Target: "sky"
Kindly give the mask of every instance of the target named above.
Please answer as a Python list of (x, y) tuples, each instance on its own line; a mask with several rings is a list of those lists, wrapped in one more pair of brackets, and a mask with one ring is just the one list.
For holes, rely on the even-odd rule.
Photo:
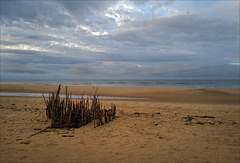
[(227, 0), (223, 1), (213, 0), (202, 1), (198, 0), (194, 1), (181, 0), (157, 1), (143, 0), (133, 1), (117, 0), (113, 1), (107, 0), (102, 1), (92, 0), (80, 1), (48, 0), (43, 1), (37, 0), (1, 0), (1, 71), (1, 79), (239, 79), (239, 68), (240, 64), (239, 49), (239, 0)]

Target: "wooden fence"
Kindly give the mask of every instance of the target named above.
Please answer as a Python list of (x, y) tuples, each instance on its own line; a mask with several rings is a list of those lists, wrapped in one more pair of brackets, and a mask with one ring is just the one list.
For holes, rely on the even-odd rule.
[(44, 98), (46, 106), (46, 113), (47, 117), (51, 120), (51, 127), (55, 128), (74, 127), (80, 127), (92, 122), (93, 120), (94, 124), (94, 127), (97, 127), (115, 119), (116, 111), (116, 106), (112, 103), (110, 109), (106, 109), (102, 107), (102, 100), (99, 99), (97, 95), (97, 90), (95, 90), (95, 95), (91, 98), (86, 98), (86, 99), (82, 97), (81, 98), (74, 101), (71, 96), (67, 92), (67, 86), (66, 89), (66, 95), (65, 99), (61, 99), (59, 95), (60, 95), (61, 85), (59, 85), (56, 95), (53, 91), (51, 94), (49, 92), (49, 98), (47, 101), (44, 96)]

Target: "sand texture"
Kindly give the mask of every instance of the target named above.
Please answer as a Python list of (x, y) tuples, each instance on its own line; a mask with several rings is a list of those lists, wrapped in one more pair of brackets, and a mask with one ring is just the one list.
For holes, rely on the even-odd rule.
[[(110, 107), (112, 101), (117, 107), (117, 118), (113, 121), (97, 128), (91, 123), (80, 128), (66, 129), (45, 129), (50, 125), (50, 121), (45, 117), (45, 106), (43, 98), (15, 97), (0, 97), (0, 114), (0, 163), (11, 162), (139, 162), (186, 163), (202, 163), (211, 162), (226, 163), (228, 162), (239, 163), (240, 159), (240, 128), (239, 96), (238, 89), (207, 89), (177, 88), (130, 88), (100, 87), (99, 90), (102, 95), (115, 96), (152, 98), (152, 100), (104, 100), (103, 102), (106, 107)], [(42, 92), (47, 92), (51, 89), (56, 90), (56, 86), (43, 86), (1, 85), (1, 92)], [(83, 87), (71, 87), (73, 93), (77, 93), (78, 89), (83, 91)], [(85, 94), (90, 94), (92, 87), (85, 87)], [(188, 99), (191, 95), (194, 100)], [(221, 101), (225, 96), (225, 101)], [(164, 91), (165, 95), (161, 95)]]

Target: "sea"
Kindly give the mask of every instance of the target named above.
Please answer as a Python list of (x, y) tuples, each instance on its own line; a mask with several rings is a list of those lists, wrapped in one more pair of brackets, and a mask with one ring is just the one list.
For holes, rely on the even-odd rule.
[(199, 80), (193, 79), (189, 80), (185, 79), (178, 80), (180, 79), (174, 79), (169, 80), (165, 79), (158, 80), (154, 79), (155, 80), (0, 80), (0, 84), (14, 84), (35, 85), (57, 85), (62, 84), (60, 85), (77, 86), (100, 86), (131, 87), (173, 87), (194, 88), (240, 88), (240, 80), (227, 80), (217, 79), (219, 80), (213, 79), (215, 80), (203, 79)]

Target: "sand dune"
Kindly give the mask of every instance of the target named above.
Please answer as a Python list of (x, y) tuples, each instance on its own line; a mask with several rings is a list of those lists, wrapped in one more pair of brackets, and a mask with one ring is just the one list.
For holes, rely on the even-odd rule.
[[(173, 102), (159, 102), (158, 99), (148, 100), (105, 100), (104, 104), (107, 108), (113, 102), (117, 107), (117, 114), (118, 118), (111, 122), (102, 126), (95, 128), (93, 124), (89, 124), (80, 128), (68, 129), (47, 129), (43, 132), (36, 134), (50, 125), (45, 115), (45, 105), (42, 98), (12, 97), (1, 97), (0, 116), (1, 123), (0, 162), (165, 162), (220, 162), (224, 163), (229, 162), (239, 162), (240, 158), (239, 154), (240, 150), (240, 130), (239, 107), (235, 100), (226, 100), (223, 105), (218, 101), (224, 97), (240, 96), (233, 90), (225, 89), (206, 89), (202, 90), (198, 89), (158, 88), (155, 91), (151, 88), (155, 94), (160, 94), (165, 91), (169, 90), (169, 96), (178, 97), (181, 103), (171, 97), (164, 97), (168, 100), (173, 100)], [(102, 94), (107, 95), (145, 97), (149, 97), (151, 91), (144, 88), (130, 88), (128, 94), (126, 89), (106, 88), (99, 88)], [(214, 102), (204, 103), (204, 100), (192, 101), (182, 98), (183, 94), (191, 95), (196, 97), (207, 94), (211, 95), (216, 94)], [(25, 90), (27, 92), (35, 92), (54, 87), (50, 86), (43, 87), (37, 86), (35, 91), (34, 86), (25, 87), (19, 86), (9, 88), (1, 86), (1, 91), (16, 89), (15, 91)], [(144, 96), (139, 96), (145, 91)]]

